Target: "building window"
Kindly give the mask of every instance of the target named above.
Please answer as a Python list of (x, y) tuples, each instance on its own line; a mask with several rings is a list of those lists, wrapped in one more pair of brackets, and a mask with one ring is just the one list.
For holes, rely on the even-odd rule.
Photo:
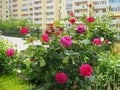
[(103, 9), (102, 12), (105, 13), (106, 13), (106, 9)]
[(54, 21), (54, 18), (46, 18), (46, 21)]
[(51, 12), (47, 12), (46, 15), (53, 15), (55, 13)]
[(53, 0), (48, 0), (45, 2), (49, 3), (53, 3)]
[(47, 6), (47, 9), (53, 9), (53, 6)]
[(117, 12), (120, 11), (120, 7), (113, 7), (115, 8), (111, 8), (112, 13), (113, 12)]
[(109, 0), (109, 3), (120, 3), (120, 0)]

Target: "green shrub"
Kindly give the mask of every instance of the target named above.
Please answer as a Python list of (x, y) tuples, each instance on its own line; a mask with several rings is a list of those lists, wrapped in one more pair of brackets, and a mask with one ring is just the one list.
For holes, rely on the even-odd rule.
[(0, 76), (3, 74), (7, 74), (12, 73), (13, 70), (15, 65), (14, 64), (14, 63), (16, 59), (16, 56), (15, 53), (13, 57), (8, 57), (6, 54), (6, 52), (8, 48), (12, 47), (12, 45), (10, 45), (7, 41), (3, 40), (1, 40), (0, 43)]

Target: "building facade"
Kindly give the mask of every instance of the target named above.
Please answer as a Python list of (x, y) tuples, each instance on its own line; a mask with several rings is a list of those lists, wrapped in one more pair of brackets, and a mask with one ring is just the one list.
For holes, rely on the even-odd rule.
[(89, 11), (88, 4), (92, 4), (94, 7), (94, 12), (93, 14), (97, 16), (101, 16), (106, 13), (109, 7), (111, 7), (110, 9), (113, 14), (114, 14), (113, 23), (115, 24), (120, 22), (120, 0), (0, 0), (0, 19), (4, 20), (13, 17), (11, 18), (25, 19), (29, 18), (35, 24), (41, 25), (41, 28), (44, 29), (49, 25), (53, 23), (55, 22), (53, 21), (58, 21), (62, 18), (66, 17), (68, 13), (72, 11), (74, 12), (77, 19), (78, 19), (84, 14), (88, 15)]

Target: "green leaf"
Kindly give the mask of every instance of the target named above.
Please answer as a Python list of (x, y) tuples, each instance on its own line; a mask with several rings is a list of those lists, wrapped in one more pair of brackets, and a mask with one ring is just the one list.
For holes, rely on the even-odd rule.
[(41, 57), (40, 64), (41, 67), (46, 65), (46, 64), (45, 60)]
[(92, 83), (95, 79), (95, 76), (91, 76), (93, 75), (90, 76), (86, 78), (90, 78), (89, 79)]
[(69, 61), (69, 57), (67, 56), (65, 57), (64, 57), (62, 62), (65, 64), (67, 64)]

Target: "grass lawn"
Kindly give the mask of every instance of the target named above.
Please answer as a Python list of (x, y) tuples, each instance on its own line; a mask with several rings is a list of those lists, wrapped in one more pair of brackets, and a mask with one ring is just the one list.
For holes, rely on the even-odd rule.
[(19, 77), (16, 75), (3, 75), (5, 76), (0, 76), (0, 90), (30, 90), (30, 89), (32, 86), (28, 84)]

